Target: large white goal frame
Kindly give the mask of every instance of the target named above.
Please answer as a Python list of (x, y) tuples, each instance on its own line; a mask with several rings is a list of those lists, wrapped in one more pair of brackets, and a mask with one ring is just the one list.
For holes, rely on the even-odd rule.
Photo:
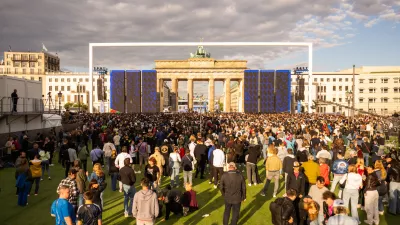
[(89, 105), (89, 109), (90, 113), (93, 113), (93, 48), (96, 47), (171, 47), (194, 46), (200, 46), (198, 45), (207, 46), (304, 46), (308, 47), (308, 108), (308, 112), (311, 112), (312, 100), (312, 70), (313, 66), (312, 62), (313, 52), (313, 44), (309, 42), (200, 42), (202, 43), (196, 42), (128, 42), (124, 43), (89, 43), (89, 74), (90, 86)]

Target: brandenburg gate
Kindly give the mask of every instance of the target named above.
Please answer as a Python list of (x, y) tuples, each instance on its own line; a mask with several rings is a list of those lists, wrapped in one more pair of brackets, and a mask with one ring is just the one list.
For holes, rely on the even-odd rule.
[[(178, 81), (187, 81), (188, 103), (188, 109), (193, 110), (193, 81), (208, 81), (208, 108), (210, 112), (214, 111), (215, 99), (215, 81), (224, 81), (224, 112), (231, 112), (231, 81), (237, 81), (239, 84), (238, 112), (244, 112), (244, 72), (247, 68), (247, 60), (216, 60), (210, 57), (212, 56), (204, 50), (203, 46), (199, 46), (195, 54), (191, 54), (190, 58), (186, 60), (155, 60), (155, 69), (157, 72), (157, 90), (160, 94), (160, 99), (163, 99), (163, 85), (164, 81), (171, 81), (171, 93), (176, 95), (175, 106), (178, 107)], [(163, 101), (160, 100), (160, 111), (163, 111)]]

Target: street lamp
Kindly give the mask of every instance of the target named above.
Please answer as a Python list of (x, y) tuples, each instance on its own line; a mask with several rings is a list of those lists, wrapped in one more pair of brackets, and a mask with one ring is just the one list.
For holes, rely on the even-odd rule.
[(346, 93), (345, 93), (348, 104), (348, 115), (350, 118), (350, 102), (352, 101), (353, 97), (353, 93), (350, 89), (350, 91), (346, 91)]
[(61, 103), (62, 93), (60, 90), (58, 94), (59, 106), (59, 115), (61, 115)]

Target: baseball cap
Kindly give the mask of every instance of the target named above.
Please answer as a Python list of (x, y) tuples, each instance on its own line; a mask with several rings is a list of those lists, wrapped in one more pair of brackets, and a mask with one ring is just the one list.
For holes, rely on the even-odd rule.
[(340, 207), (344, 206), (344, 201), (340, 199), (336, 199), (333, 204), (333, 207)]
[(300, 167), (300, 166), (299, 162), (295, 161), (293, 164), (293, 167)]
[(164, 142), (168, 142), (168, 139), (164, 139)]

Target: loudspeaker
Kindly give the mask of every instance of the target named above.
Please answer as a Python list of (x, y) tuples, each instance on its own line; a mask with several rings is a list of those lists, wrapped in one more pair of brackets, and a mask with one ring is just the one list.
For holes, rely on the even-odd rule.
[(103, 98), (104, 94), (103, 89), (103, 84), (102, 79), (98, 78), (97, 81), (97, 87), (98, 101), (100, 101), (104, 100)]
[(298, 78), (298, 90), (299, 88), (297, 95), (298, 93), (298, 98), (295, 100), (305, 100), (305, 94), (304, 96), (305, 86), (305, 80), (304, 78), (300, 78), (299, 80)]

